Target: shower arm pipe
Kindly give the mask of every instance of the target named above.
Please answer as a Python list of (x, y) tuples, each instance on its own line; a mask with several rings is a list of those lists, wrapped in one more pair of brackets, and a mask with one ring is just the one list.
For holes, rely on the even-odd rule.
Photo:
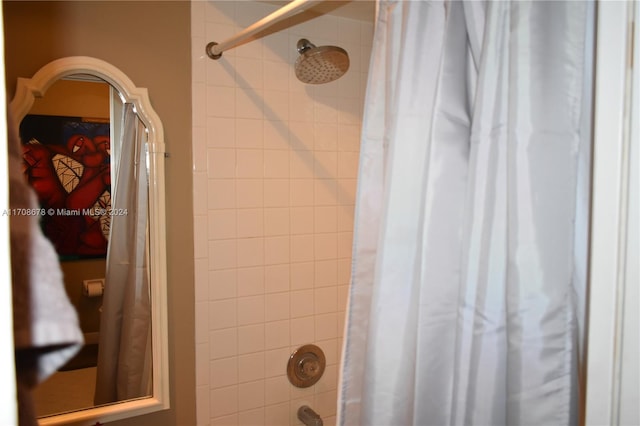
[(215, 42), (208, 43), (206, 47), (206, 52), (209, 57), (213, 59), (218, 59), (222, 56), (222, 52), (226, 51), (239, 45), (254, 35), (285, 19), (302, 12), (311, 7), (326, 0), (294, 0), (286, 5), (265, 17), (233, 36), (219, 43)]

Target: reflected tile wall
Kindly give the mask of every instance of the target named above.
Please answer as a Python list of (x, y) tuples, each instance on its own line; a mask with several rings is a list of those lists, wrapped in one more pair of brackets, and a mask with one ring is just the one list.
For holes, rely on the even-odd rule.
[[(351, 245), (361, 119), (373, 28), (372, 23), (326, 15), (225, 52), (221, 60), (213, 61), (203, 51), (208, 41), (225, 39), (277, 9), (260, 2), (192, 1), (193, 146), (196, 300), (197, 415), (199, 425), (299, 425), (295, 412), (300, 405), (308, 404), (323, 417), (327, 426), (335, 423), (338, 369), (351, 260)], [(293, 65), (298, 54), (294, 46), (303, 36), (317, 45), (335, 44), (349, 51), (351, 68), (340, 80), (324, 85), (306, 85), (296, 80)], [(314, 343), (324, 350), (328, 363), (323, 377), (315, 386), (301, 390), (290, 385), (284, 373), (289, 355), (299, 344)]]

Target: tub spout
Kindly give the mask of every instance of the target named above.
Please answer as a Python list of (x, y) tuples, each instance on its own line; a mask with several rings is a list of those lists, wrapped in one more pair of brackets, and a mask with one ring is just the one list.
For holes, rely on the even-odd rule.
[(313, 410), (308, 406), (304, 405), (299, 408), (297, 414), (298, 418), (304, 425), (309, 426), (323, 426), (323, 422), (320, 416)]

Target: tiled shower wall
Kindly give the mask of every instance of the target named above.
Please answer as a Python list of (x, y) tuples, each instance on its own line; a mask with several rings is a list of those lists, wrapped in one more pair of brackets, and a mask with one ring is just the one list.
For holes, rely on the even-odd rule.
[[(361, 118), (373, 28), (372, 23), (326, 15), (285, 29), (226, 52), (219, 61), (210, 60), (203, 52), (208, 41), (222, 41), (278, 8), (268, 4), (244, 1), (211, 2), (192, 1), (194, 220), (195, 226), (197, 409), (198, 425), (297, 425), (296, 412), (300, 405), (309, 405), (323, 417), (327, 426), (335, 423), (338, 367), (348, 286)], [(297, 57), (296, 42), (303, 37), (318, 45), (338, 45), (349, 52), (351, 69), (339, 80), (325, 85), (305, 85), (296, 79), (293, 65)], [(323, 377), (316, 385), (305, 389), (293, 387), (284, 374), (290, 353), (300, 345), (314, 342), (324, 350), (328, 363)]]

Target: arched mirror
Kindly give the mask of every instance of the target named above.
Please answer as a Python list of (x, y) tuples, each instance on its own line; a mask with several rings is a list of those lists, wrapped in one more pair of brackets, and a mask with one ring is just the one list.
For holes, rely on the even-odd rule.
[(77, 312), (85, 340), (83, 349), (36, 390), (34, 398), (40, 424), (96, 424), (168, 408), (169, 402), (167, 335), (164, 167), (165, 156), (162, 123), (152, 107), (146, 89), (136, 87), (126, 75), (109, 63), (91, 57), (69, 57), (56, 60), (43, 67), (30, 79), (19, 78), (16, 94), (9, 107), (18, 123), (23, 150), (25, 175), (38, 195), (42, 211), (41, 224), (43, 231), (56, 248), (64, 275), (67, 293)]

